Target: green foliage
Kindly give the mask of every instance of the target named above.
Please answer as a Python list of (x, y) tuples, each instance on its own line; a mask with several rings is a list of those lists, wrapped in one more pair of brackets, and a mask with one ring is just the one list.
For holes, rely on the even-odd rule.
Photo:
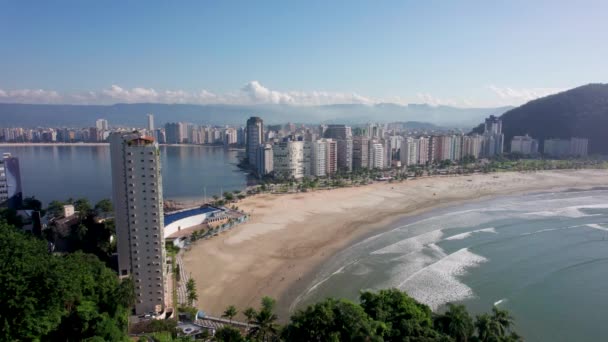
[(384, 324), (373, 320), (367, 315), (361, 306), (345, 300), (338, 300), (330, 298), (322, 302), (310, 306), (304, 310), (298, 312), (291, 317), (291, 321), (284, 329), (282, 333), (282, 338), (289, 341), (366, 341), (382, 341), (382, 336), (385, 328)]
[(33, 196), (29, 197), (27, 197), (23, 199), (23, 204), (22, 202), (23, 209), (29, 210), (40, 211), (42, 210), (42, 203)]
[(186, 284), (187, 294), (188, 305), (191, 306), (193, 305), (194, 301), (198, 300), (198, 296), (197, 294), (195, 281), (191, 278), (190, 278)]
[(263, 297), (260, 310), (256, 312), (251, 323), (255, 325), (249, 330), (248, 337), (260, 341), (271, 341), (277, 336), (279, 327), (276, 323), (277, 317), (274, 311), (276, 301), (269, 297)]
[(103, 199), (96, 203), (94, 209), (97, 214), (105, 214), (113, 212), (113, 207), (112, 202), (108, 199)]
[(244, 342), (245, 340), (238, 329), (231, 326), (224, 326), (216, 331), (215, 336), (214, 336), (216, 341), (221, 342)]
[(235, 306), (233, 305), (231, 305), (226, 308), (222, 315), (223, 318), (227, 318), (231, 321), (238, 313), (238, 312)]
[(18, 232), (4, 223), (0, 223), (0, 234), (4, 237), (0, 241), (0, 282), (2, 289), (0, 293), (0, 340), (53, 340), (76, 341), (85, 340), (96, 336), (104, 340), (121, 341), (126, 339), (127, 311), (123, 305), (126, 301), (116, 275), (94, 256), (80, 253), (75, 253), (63, 257), (48, 255), (46, 243)]
[(58, 201), (51, 201), (46, 209), (47, 215), (52, 218), (58, 218), (62, 216), (63, 214), (63, 206), (67, 203), (65, 203)]
[(0, 221), (3, 221), (10, 225), (18, 228), (22, 228), (24, 224), (22, 219), (21, 216), (17, 215), (17, 211), (15, 209), (9, 208), (0, 208)]
[(435, 319), (434, 323), (435, 329), (445, 334), (454, 338), (456, 342), (466, 342), (473, 336), (475, 329), (473, 320), (463, 305), (448, 304), (448, 310), (442, 315), (438, 315)]

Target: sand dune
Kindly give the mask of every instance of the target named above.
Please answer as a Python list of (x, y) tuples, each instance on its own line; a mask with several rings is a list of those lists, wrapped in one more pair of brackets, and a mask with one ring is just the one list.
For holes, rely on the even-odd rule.
[(284, 309), (306, 284), (312, 272), (329, 257), (346, 246), (406, 215), (412, 215), (438, 207), (495, 195), (573, 188), (604, 186), (608, 183), (608, 170), (581, 170), (577, 171), (549, 171), (533, 173), (500, 173), (484, 175), (435, 177), (407, 181), (400, 183), (378, 183), (362, 187), (284, 195), (259, 195), (242, 200), (237, 206), (252, 214), (249, 222), (210, 240), (196, 242), (184, 257), (184, 266), (196, 281), (199, 294), (199, 308), (210, 314), (219, 315), (231, 303), (241, 309), (251, 306), (257, 306), (261, 297), (268, 295), (279, 299), (279, 306)]

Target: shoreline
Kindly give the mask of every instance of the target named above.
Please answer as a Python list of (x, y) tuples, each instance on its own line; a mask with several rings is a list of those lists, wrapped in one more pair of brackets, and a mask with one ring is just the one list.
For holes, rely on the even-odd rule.
[(220, 313), (228, 305), (234, 304), (241, 310), (249, 306), (257, 307), (260, 298), (266, 294), (278, 299), (278, 312), (282, 320), (286, 319), (289, 307), (301, 292), (306, 289), (325, 262), (337, 253), (365, 238), (389, 230), (394, 223), (405, 218), (443, 208), (500, 196), (550, 191), (572, 188), (592, 188), (608, 184), (608, 173), (604, 170), (583, 170), (579, 171), (549, 171), (533, 173), (512, 172), (477, 175), (434, 177), (407, 181), (400, 183), (376, 183), (369, 186), (283, 195), (257, 195), (240, 201), (237, 205), (253, 215), (251, 221), (211, 240), (196, 242), (184, 256), (185, 267), (197, 282), (201, 309), (212, 314)]

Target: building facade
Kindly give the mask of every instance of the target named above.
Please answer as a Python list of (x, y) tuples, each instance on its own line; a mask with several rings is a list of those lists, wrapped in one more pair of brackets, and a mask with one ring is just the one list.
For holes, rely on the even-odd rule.
[(249, 164), (253, 167), (255, 167), (255, 162), (257, 159), (256, 154), (258, 150), (259, 145), (263, 143), (264, 132), (263, 125), (263, 120), (258, 117), (251, 117), (247, 120), (246, 127), (246, 155), (249, 161)]
[(353, 164), (353, 170), (355, 170), (369, 167), (369, 139), (365, 137), (355, 137), (353, 140), (353, 158), (352, 156)]
[(514, 136), (511, 141), (511, 145), (510, 149), (511, 153), (520, 153), (526, 155), (538, 154), (538, 140), (534, 139), (527, 135), (524, 136)]
[(110, 137), (113, 197), (116, 231), (119, 277), (131, 276), (135, 286), (135, 308), (136, 314), (151, 313), (162, 313), (165, 309), (165, 291), (166, 271), (164, 241), (163, 202), (160, 155), (157, 143), (150, 137), (143, 136), (137, 133), (114, 133)]
[(272, 173), (274, 168), (273, 167), (273, 149), (272, 145), (268, 144), (261, 144), (258, 149), (257, 155), (257, 160), (256, 171), (259, 178)]
[(273, 165), (275, 177), (286, 179), (300, 179), (304, 177), (304, 141), (291, 141), (287, 140), (278, 143), (273, 146)]
[(4, 153), (3, 157), (0, 161), (0, 206), (5, 206), (12, 209), (18, 209), (22, 206), (23, 195), (21, 183), (20, 168), (18, 158), (14, 157), (9, 153)]

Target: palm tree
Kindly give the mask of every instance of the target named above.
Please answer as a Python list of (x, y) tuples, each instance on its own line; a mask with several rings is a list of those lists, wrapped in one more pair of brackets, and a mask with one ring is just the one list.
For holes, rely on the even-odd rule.
[(273, 337), (277, 335), (278, 331), (278, 327), (276, 323), (277, 315), (273, 313), (275, 303), (274, 299), (265, 296), (262, 300), (262, 307), (260, 311), (255, 315), (253, 322), (252, 322), (254, 326), (250, 329), (249, 333), (249, 337), (256, 339), (260, 341), (269, 341), (273, 339)]
[(229, 305), (223, 313), (222, 316), (224, 318), (228, 318), (230, 322), (231, 323), (234, 316), (235, 316), (239, 313), (234, 305)]
[(449, 309), (444, 315), (445, 320), (443, 328), (448, 335), (455, 338), (456, 342), (465, 342), (473, 335), (474, 329), (473, 321), (466, 309), (463, 305), (448, 304)]
[(501, 310), (494, 306), (492, 309), (492, 319), (496, 327), (498, 333), (500, 337), (506, 336), (510, 328), (514, 325), (514, 321), (513, 317), (509, 313), (509, 312), (505, 310)]
[(477, 330), (477, 334), (479, 341), (483, 342), (490, 341), (491, 338), (495, 337), (493, 323), (491, 316), (487, 314), (477, 315), (476, 319), (475, 326)]
[(257, 314), (256, 310), (254, 308), (250, 307), (249, 307), (243, 311), (244, 316), (247, 318), (247, 322), (252, 324), (253, 320)]

